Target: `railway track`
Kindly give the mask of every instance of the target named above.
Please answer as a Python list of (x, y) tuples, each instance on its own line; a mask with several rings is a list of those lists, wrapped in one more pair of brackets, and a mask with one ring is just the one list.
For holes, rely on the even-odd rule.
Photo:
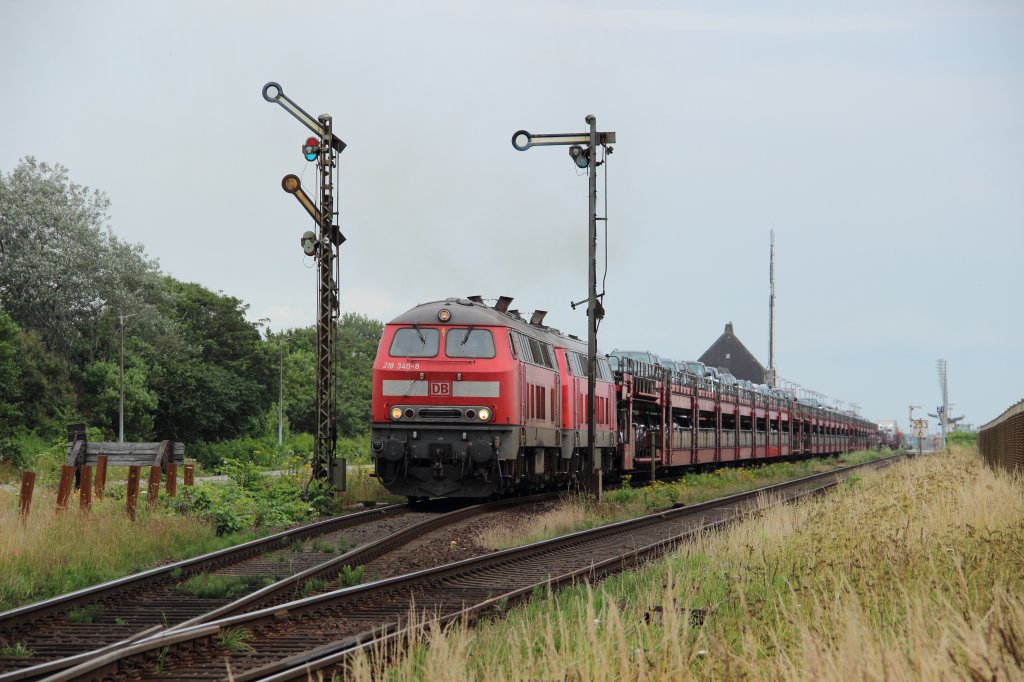
[(372, 646), (396, 646), (408, 632), (409, 618), (447, 621), (474, 617), (496, 606), (528, 596), (539, 587), (557, 587), (619, 571), (661, 554), (697, 535), (773, 504), (791, 501), (832, 488), (854, 470), (884, 466), (899, 458), (893, 458), (847, 467), (688, 507), (676, 508), (514, 549), (507, 550), (244, 613), (159, 633), (108, 651), (94, 652), (90, 660), (47, 679), (58, 680), (125, 679), (220, 679), (230, 676), (232, 680), (304, 679), (314, 670), (328, 675), (343, 668), (356, 652)]
[[(258, 541), (85, 590), (8, 612), (0, 623), (0, 635), (37, 652), (32, 658), (0, 659), (0, 666), (7, 664), (8, 674), (0, 674), (0, 680), (37, 679), (95, 656), (98, 648), (121, 645), (160, 630), (171, 630), (259, 608), (339, 587), (337, 575), (346, 567), (363, 566), (436, 531), (485, 514), (556, 498), (556, 493), (472, 506), (445, 513), (436, 511), (414, 512), (402, 504), (314, 524)], [(221, 576), (265, 579), (262, 586), (249, 579), (247, 593), (237, 599), (185, 597), (176, 589), (186, 578), (183, 566), (193, 575), (207, 572)], [(375, 538), (350, 551), (334, 555), (317, 550), (317, 544), (329, 547), (332, 536), (357, 527), (364, 539), (371, 535)], [(103, 608), (100, 617), (90, 623), (74, 623), (68, 614), (98, 606)], [(315, 538), (312, 552), (296, 546), (296, 538)], [(432, 505), (444, 511), (445, 505)]]

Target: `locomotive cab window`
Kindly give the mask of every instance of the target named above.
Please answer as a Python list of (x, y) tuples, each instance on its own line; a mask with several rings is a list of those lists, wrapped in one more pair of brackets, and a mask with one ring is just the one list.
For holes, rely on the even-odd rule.
[(455, 328), (448, 331), (446, 335), (445, 352), (449, 358), (495, 358), (495, 347), (491, 331), (484, 329), (475, 329), (471, 327), (466, 329)]
[(439, 331), (435, 328), (428, 328), (409, 327), (396, 330), (389, 352), (392, 357), (433, 357), (437, 355), (439, 346)]

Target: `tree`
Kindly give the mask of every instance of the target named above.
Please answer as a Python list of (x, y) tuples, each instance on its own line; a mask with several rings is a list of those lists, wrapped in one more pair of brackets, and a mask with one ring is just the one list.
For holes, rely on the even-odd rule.
[(107, 225), (108, 198), (101, 193), (70, 182), (67, 169), (58, 164), (53, 166), (26, 156), (9, 175), (0, 175), (0, 302), (23, 329), (37, 331), (50, 350), (73, 361), (75, 355), (95, 356), (96, 338), (106, 312), (137, 312), (151, 307), (162, 295), (156, 262), (147, 259), (141, 246), (118, 241)]
[(253, 419), (258, 419), (271, 403), (269, 387), (274, 376), (273, 350), (262, 344), (258, 324), (250, 322), (244, 317), (248, 306), (236, 298), (213, 292), (195, 283), (184, 283), (166, 277), (165, 284), (172, 297), (172, 309), (164, 312), (177, 319), (187, 344), (177, 352), (155, 358), (155, 391), (158, 398), (155, 430), (164, 437), (187, 441), (210, 441), (247, 435)]

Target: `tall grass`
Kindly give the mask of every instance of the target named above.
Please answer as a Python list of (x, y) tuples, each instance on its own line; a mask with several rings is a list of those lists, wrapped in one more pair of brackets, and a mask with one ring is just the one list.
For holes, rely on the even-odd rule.
[(6, 609), (136, 572), (155, 564), (185, 558), (248, 540), (255, 536), (249, 532), (218, 537), (212, 525), (192, 517), (159, 510), (150, 511), (141, 502), (137, 522), (126, 519), (123, 501), (107, 499), (94, 501), (91, 513), (81, 514), (75, 504), (61, 514), (54, 512), (51, 491), (37, 488), (32, 510), (25, 524), (20, 521), (16, 494), (0, 492), (0, 611)]
[(984, 468), (977, 453), (956, 448), (951, 454), (918, 458), (877, 473), (869, 473), (831, 494), (796, 505), (774, 508), (723, 533), (704, 538), (643, 569), (614, 576), (595, 588), (585, 584), (551, 595), (538, 595), (503, 618), (469, 627), (429, 628), (413, 636), (411, 651), (387, 668), (370, 656), (355, 663), (353, 680), (609, 680), (717, 679), (818, 680), (1024, 679), (1024, 481)]
[(844, 455), (838, 458), (814, 459), (740, 467), (722, 467), (709, 472), (688, 474), (671, 483), (659, 482), (643, 487), (631, 487), (628, 477), (621, 488), (605, 492), (601, 502), (596, 504), (590, 496), (566, 496), (554, 509), (502, 526), (489, 527), (478, 532), (477, 541), (484, 547), (496, 550), (519, 546), (592, 527), (639, 516), (677, 504), (693, 504), (852, 464), (874, 460), (889, 455), (875, 451), (863, 451)]

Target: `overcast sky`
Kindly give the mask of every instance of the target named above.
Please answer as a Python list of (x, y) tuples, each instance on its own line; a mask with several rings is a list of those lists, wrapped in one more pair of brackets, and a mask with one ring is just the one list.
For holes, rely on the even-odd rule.
[(261, 99), (262, 85), (272, 80), (311, 114), (332, 113), (336, 132), (349, 146), (340, 157), (339, 205), (343, 230), (341, 308), (386, 321), (417, 303), (453, 296), (515, 296), (514, 308), (549, 310), (548, 323), (585, 337), (585, 309), (568, 306), (587, 295), (587, 182), (562, 147), (514, 151), (509, 140), (518, 128), (538, 133), (583, 132), (587, 113), (619, 137), (598, 200), (608, 202), (607, 316), (598, 334), (601, 349), (645, 349), (680, 360), (698, 358), (731, 321), (744, 344), (767, 365), (769, 229), (777, 238), (776, 365), (781, 376), (860, 407), (869, 419), (897, 418), (906, 429), (907, 406), (940, 404), (935, 359), (947, 358), (954, 411), (979, 426), (1024, 396), (1024, 2), (856, 2), (843, 11), (817, 2), (147, 2), (0, 1), (1, 82), (0, 169), (7, 173), (26, 155), (67, 166), (74, 181), (106, 192), (112, 200), (111, 227), (124, 240), (141, 242), (167, 273), (243, 299), (275, 329), (314, 324), (316, 273), (297, 240), (312, 223), (279, 185), (283, 175), (296, 172), (311, 189), (317, 173), (299, 154), (307, 131), (284, 110)]

